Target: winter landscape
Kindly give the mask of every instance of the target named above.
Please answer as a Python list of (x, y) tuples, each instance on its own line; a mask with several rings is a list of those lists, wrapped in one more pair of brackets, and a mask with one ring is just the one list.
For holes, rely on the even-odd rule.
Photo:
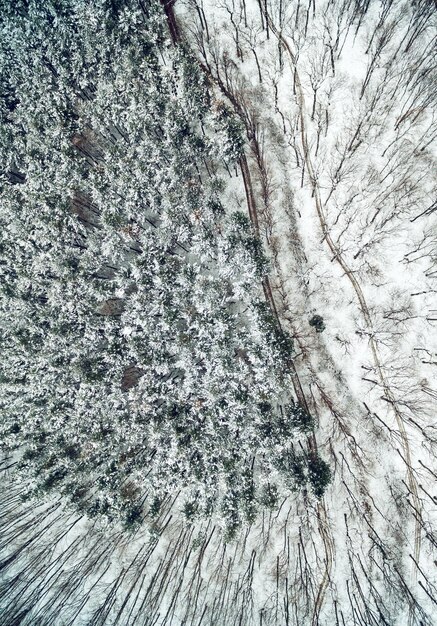
[(432, 0), (0, 0), (1, 127), (0, 284), (2, 366), (0, 370), (0, 626), (431, 626), (437, 623), (437, 65), (437, 5)]

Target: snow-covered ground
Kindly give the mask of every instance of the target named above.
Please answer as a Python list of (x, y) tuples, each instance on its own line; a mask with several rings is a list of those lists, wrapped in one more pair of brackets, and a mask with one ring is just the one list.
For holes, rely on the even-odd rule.
[[(247, 129), (246, 153), (263, 242), (271, 262), (270, 282), (279, 317), (296, 342), (294, 364), (307, 403), (318, 420), (315, 437), (320, 454), (330, 463), (333, 479), (320, 503), (308, 494), (289, 494), (278, 510), (265, 513), (251, 528), (244, 528), (233, 542), (226, 544), (212, 521), (188, 526), (172, 514), (172, 500), (165, 504), (155, 527), (128, 538), (116, 530), (106, 531), (81, 517), (65, 512), (57, 501), (40, 507), (20, 500), (22, 485), (2, 483), (5, 565), (11, 557), (15, 564), (1, 583), (3, 591), (16, 584), (17, 596), (6, 598), (1, 606), (6, 616), (9, 603), (24, 601), (20, 623), (45, 626), (90, 625), (247, 626), (380, 626), (433, 625), (437, 614), (436, 527), (437, 498), (434, 493), (436, 474), (437, 254), (435, 154), (435, 81), (431, 69), (436, 16), (423, 17), (427, 3), (373, 1), (363, 14), (351, 0), (270, 1), (242, 0), (178, 0), (174, 9), (182, 38), (190, 44), (211, 80), (216, 97), (233, 106)], [(247, 210), (242, 171), (234, 170), (224, 192), (226, 205)], [(322, 315), (326, 328), (319, 334), (307, 323), (314, 314)], [(14, 462), (5, 458), (2, 468)]]

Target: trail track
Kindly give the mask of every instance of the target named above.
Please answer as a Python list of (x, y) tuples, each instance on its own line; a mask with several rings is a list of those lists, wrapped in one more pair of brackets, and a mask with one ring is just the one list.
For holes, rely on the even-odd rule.
[[(312, 625), (317, 626), (319, 623), (319, 616), (330, 580), (333, 562), (334, 544), (330, 534), (326, 508), (325, 503), (322, 501), (317, 504), (317, 513), (318, 529), (323, 542), (325, 554), (325, 567), (322, 578), (318, 588), (313, 612)], [(256, 203), (250, 176), (250, 172), (245, 155), (240, 158), (240, 167), (242, 174), (244, 184), (249, 215), (255, 232), (259, 235), (259, 223)], [(294, 362), (291, 358), (288, 363), (292, 376), (294, 390), (300, 404), (310, 413), (310, 409)], [(280, 326), (282, 327), (280, 317), (278, 313), (269, 278), (267, 275), (263, 281), (263, 286), (265, 297)], [(307, 443), (310, 454), (317, 454), (317, 442), (314, 433), (307, 437)]]

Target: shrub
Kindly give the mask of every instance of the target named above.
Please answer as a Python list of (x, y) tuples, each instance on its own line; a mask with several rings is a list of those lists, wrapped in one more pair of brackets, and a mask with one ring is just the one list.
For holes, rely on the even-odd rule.
[(317, 498), (321, 498), (324, 494), (327, 486), (331, 479), (331, 471), (327, 463), (319, 457), (317, 456), (309, 459), (308, 464), (308, 476), (313, 492)]
[(314, 327), (316, 331), (316, 332), (320, 333), (324, 331), (325, 329), (325, 324), (323, 318), (319, 315), (315, 314), (310, 318), (309, 322), (310, 326)]

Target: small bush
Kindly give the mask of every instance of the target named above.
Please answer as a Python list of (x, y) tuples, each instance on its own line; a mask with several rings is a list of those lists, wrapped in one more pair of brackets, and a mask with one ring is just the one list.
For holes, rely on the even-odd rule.
[(132, 530), (140, 526), (142, 519), (142, 508), (139, 504), (134, 504), (129, 507), (126, 514), (124, 522), (125, 529)]
[(309, 321), (310, 326), (314, 327), (316, 331), (316, 332), (320, 333), (324, 331), (326, 327), (323, 318), (319, 315), (314, 315)]
[(331, 479), (331, 471), (327, 463), (319, 457), (314, 457), (309, 459), (308, 464), (308, 477), (315, 496), (318, 498), (322, 497)]

